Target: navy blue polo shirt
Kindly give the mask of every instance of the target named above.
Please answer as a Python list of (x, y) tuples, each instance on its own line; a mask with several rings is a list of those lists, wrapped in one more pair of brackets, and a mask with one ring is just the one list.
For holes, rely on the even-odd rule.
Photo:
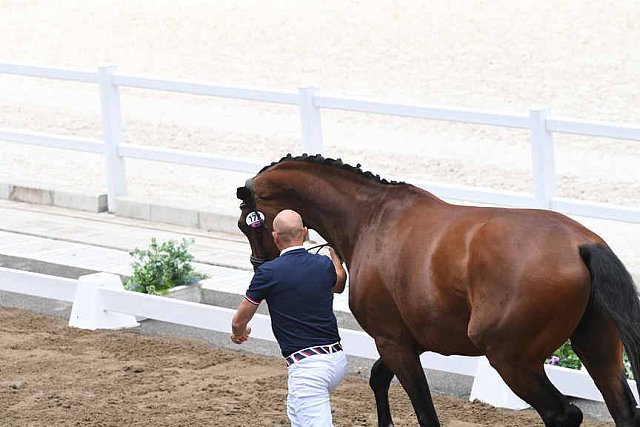
[(272, 330), (285, 357), (298, 350), (313, 346), (332, 344), (340, 340), (335, 316), (333, 312), (333, 287), (337, 279), (335, 268), (331, 260), (326, 256), (310, 254), (303, 248), (288, 251), (272, 261), (264, 263), (256, 270), (246, 294), (246, 299), (251, 303), (258, 305), (262, 300), (266, 300), (271, 318)]

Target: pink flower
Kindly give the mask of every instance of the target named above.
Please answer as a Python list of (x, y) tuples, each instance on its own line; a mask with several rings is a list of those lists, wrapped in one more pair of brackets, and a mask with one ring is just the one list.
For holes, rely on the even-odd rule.
[(550, 362), (546, 362), (551, 365), (555, 365), (559, 362), (560, 358), (556, 356), (552, 356), (549, 361)]

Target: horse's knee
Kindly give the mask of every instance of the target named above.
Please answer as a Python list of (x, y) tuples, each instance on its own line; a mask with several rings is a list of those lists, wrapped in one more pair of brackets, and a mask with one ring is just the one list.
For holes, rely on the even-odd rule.
[(383, 362), (382, 358), (379, 358), (374, 364), (371, 369), (371, 373), (369, 383), (371, 389), (375, 392), (382, 390), (388, 390), (391, 380), (394, 374)]

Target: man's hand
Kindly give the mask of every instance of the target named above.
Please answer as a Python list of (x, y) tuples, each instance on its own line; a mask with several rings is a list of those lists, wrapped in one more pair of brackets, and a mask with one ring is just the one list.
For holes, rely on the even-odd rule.
[(243, 333), (239, 335), (235, 335), (233, 332), (230, 337), (232, 341), (236, 344), (241, 344), (245, 342), (248, 338), (251, 332), (251, 328), (247, 327)]
[(232, 321), (230, 338), (234, 343), (241, 344), (247, 340), (251, 332), (251, 328), (247, 325), (254, 315), (259, 305), (251, 304), (245, 297), (240, 304)]
[(347, 278), (347, 274), (342, 264), (342, 261), (339, 256), (332, 247), (329, 247), (329, 251), (330, 257), (334, 265), (336, 272), (337, 280), (333, 287), (333, 293), (342, 293), (344, 290)]
[(342, 263), (342, 261), (340, 257), (338, 256), (333, 247), (329, 246), (328, 249), (330, 256), (330, 258), (334, 261), (341, 263)]

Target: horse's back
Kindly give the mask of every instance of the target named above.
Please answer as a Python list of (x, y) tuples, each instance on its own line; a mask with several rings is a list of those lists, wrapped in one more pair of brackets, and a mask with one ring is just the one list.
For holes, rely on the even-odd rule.
[(446, 204), (422, 208), (419, 203), (395, 220), (395, 227), (388, 228), (389, 240), (395, 239), (393, 250), (387, 253), (390, 262), (378, 261), (381, 265), (395, 265), (379, 272), (408, 328), (422, 332), (418, 339), (424, 347), (444, 353), (474, 353), (486, 345), (486, 337), (512, 336), (516, 330), (526, 334), (528, 328), (533, 333), (549, 322), (556, 322), (559, 330), (573, 330), (581, 317), (589, 297), (589, 275), (579, 255), (578, 245), (602, 239), (566, 216), (549, 211), (466, 207)]

